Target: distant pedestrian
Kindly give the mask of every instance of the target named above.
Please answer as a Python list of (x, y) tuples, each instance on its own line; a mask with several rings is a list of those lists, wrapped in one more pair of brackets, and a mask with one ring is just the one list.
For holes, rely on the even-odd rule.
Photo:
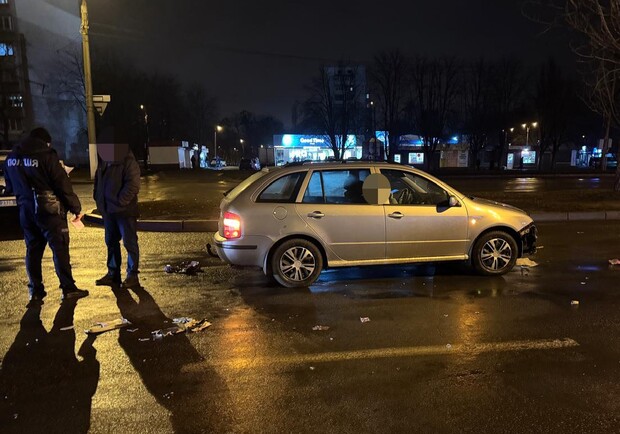
[[(94, 184), (94, 198), (103, 218), (105, 234), (105, 242), (107, 246), (107, 274), (96, 281), (96, 285), (126, 288), (139, 288), (140, 284), (138, 279), (139, 253), (137, 230), (138, 204), (138, 194), (140, 186), (140, 168), (133, 154), (127, 144), (97, 144), (100, 163), (96, 172)], [(121, 238), (127, 253), (126, 278), (121, 282), (121, 266), (122, 262), (120, 244)]]
[(26, 246), (26, 269), (29, 280), (29, 307), (41, 306), (47, 294), (44, 287), (42, 275), (42, 257), (47, 243), (52, 251), (55, 269), (62, 292), (62, 299), (75, 299), (87, 296), (89, 291), (78, 289), (73, 278), (69, 252), (69, 231), (67, 221), (67, 210), (76, 216), (71, 222), (78, 223), (82, 220), (81, 204), (73, 189), (67, 174), (60, 163), (57, 153), (51, 146), (52, 137), (45, 128), (35, 128), (24, 141), (14, 147), (6, 159), (5, 170), (6, 193), (16, 195), (20, 217), (20, 223), (23, 230)]
[(197, 154), (193, 153), (191, 159), (190, 158), (192, 169), (196, 169), (197, 167), (197, 160), (196, 155)]

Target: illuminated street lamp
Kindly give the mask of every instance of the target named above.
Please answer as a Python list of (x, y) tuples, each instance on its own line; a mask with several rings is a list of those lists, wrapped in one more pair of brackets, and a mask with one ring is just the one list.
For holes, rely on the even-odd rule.
[(514, 127), (512, 127), (508, 129), (509, 130), (503, 129), (502, 131), (504, 134), (504, 143), (507, 144), (508, 144), (508, 132), (513, 133), (514, 131)]
[(217, 159), (217, 133), (222, 131), (223, 129), (223, 127), (219, 125), (216, 125), (214, 131), (214, 154), (213, 158), (216, 159)]
[(91, 179), (94, 179), (95, 174), (97, 167), (97, 154), (96, 143), (95, 120), (93, 97), (92, 85), (91, 68), (88, 31), (89, 27), (88, 12), (86, 0), (82, 0), (80, 8), (81, 18), (81, 24), (80, 31), (82, 35), (83, 60), (85, 93), (85, 99), (87, 114), (87, 126), (89, 146), (88, 149), (89, 153), (90, 173)]
[(522, 128), (526, 130), (526, 141), (525, 145), (526, 147), (529, 146), (529, 136), (530, 128), (535, 128), (538, 126), (538, 122), (533, 122), (529, 124), (527, 123), (521, 124)]

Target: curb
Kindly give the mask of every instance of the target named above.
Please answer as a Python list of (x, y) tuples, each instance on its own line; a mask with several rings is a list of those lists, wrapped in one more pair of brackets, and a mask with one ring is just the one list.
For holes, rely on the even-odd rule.
[[(216, 232), (218, 229), (218, 220), (138, 220), (137, 225), (138, 231), (157, 232)], [(101, 215), (94, 213), (87, 213), (84, 217), (85, 221), (98, 225), (103, 226), (103, 219)]]
[(591, 212), (554, 212), (532, 213), (529, 216), (536, 222), (550, 222), (573, 221), (589, 221), (612, 220), (620, 220), (620, 211), (593, 211)]
[[(138, 220), (137, 227), (139, 231), (156, 232), (216, 232), (218, 229), (218, 220)], [(530, 217), (536, 222), (590, 221), (613, 220), (620, 220), (620, 211), (594, 211), (592, 212), (551, 212), (531, 213)], [(102, 216), (95, 213), (89, 213), (84, 216), (85, 221), (98, 225), (103, 225), (103, 220)]]

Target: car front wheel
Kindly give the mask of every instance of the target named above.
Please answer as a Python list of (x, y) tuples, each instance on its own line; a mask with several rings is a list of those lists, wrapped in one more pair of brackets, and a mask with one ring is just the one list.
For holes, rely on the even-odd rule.
[(319, 276), (323, 267), (323, 259), (321, 253), (315, 244), (309, 241), (301, 239), (292, 239), (285, 242), (276, 248), (271, 260), (271, 267), (273, 271), (273, 276), (277, 282), (286, 287), (306, 287), (312, 284)]
[(474, 268), (479, 274), (486, 275), (501, 275), (510, 271), (514, 266), (516, 262), (518, 254), (518, 247), (514, 238), (508, 233), (501, 231), (494, 231), (483, 235), (478, 239), (474, 245), (472, 253), (472, 264)]

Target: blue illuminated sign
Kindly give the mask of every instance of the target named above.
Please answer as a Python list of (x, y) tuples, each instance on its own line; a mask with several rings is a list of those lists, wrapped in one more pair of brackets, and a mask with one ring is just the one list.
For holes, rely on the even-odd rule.
[[(413, 134), (407, 134), (399, 136), (398, 142), (399, 147), (422, 147), (424, 144), (423, 138), (421, 136)], [(386, 144), (388, 133), (387, 131), (376, 131), (376, 138)], [(453, 144), (459, 144), (459, 136), (456, 135), (451, 137), (445, 142), (441, 141), (442, 143)]]
[[(274, 146), (279, 146), (287, 148), (301, 148), (309, 146), (323, 148), (330, 148), (329, 140), (326, 136), (318, 135), (307, 135), (285, 134), (283, 135), (274, 135)], [(346, 147), (349, 148), (355, 147), (357, 144), (356, 136), (352, 135), (349, 135), (346, 143)]]

